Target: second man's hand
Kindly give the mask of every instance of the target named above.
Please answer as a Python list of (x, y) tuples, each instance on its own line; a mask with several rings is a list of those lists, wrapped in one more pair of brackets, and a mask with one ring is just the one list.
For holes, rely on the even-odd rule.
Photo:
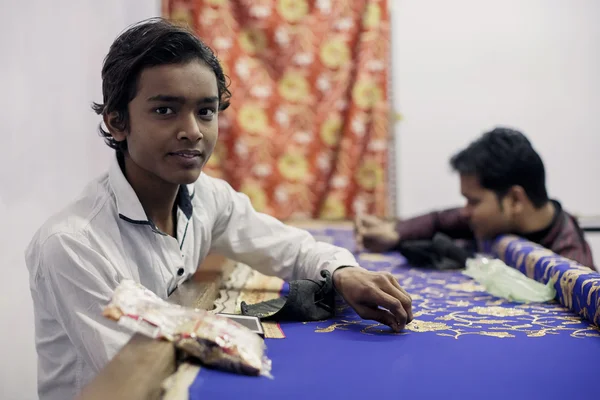
[(359, 252), (364, 250), (377, 253), (388, 251), (398, 245), (400, 238), (397, 232), (393, 221), (386, 221), (371, 215), (358, 216), (355, 220), (355, 238)]

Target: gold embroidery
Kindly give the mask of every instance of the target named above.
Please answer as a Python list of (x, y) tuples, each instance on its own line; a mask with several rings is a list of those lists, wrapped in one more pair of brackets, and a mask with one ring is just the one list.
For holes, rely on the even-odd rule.
[(417, 320), (413, 320), (411, 323), (406, 326), (406, 330), (407, 329), (414, 332), (423, 332), (442, 331), (446, 330), (450, 328), (447, 324), (443, 323)]
[(501, 338), (511, 338), (515, 337), (514, 335), (507, 332), (479, 332), (479, 334), (485, 336), (489, 336)]
[(562, 291), (561, 296), (562, 297), (566, 307), (571, 308), (573, 305), (573, 295), (574, 287), (578, 277), (581, 275), (585, 275), (590, 273), (590, 271), (584, 271), (576, 269), (570, 269), (563, 272), (562, 276), (560, 278), (560, 286)]
[(497, 242), (494, 249), (497, 254), (502, 254), (502, 255), (506, 254), (506, 251), (513, 238), (509, 236), (506, 236)]
[(446, 288), (452, 290), (467, 292), (485, 292), (485, 291), (484, 287), (479, 284), (475, 281), (470, 280), (468, 281), (463, 283), (457, 284), (446, 284)]
[(467, 301), (463, 300), (456, 301), (448, 300), (448, 304), (455, 307), (466, 307), (470, 305), (471, 303)]
[(580, 338), (583, 337), (600, 337), (600, 329), (595, 326), (591, 325), (587, 328), (583, 329), (579, 329), (572, 333), (571, 336)]
[(534, 279), (535, 277), (536, 264), (540, 258), (546, 256), (555, 254), (545, 249), (536, 249), (526, 255), (526, 275), (530, 278)]
[[(587, 301), (587, 305), (592, 305), (592, 297), (597, 291), (600, 295), (600, 285), (598, 285), (591, 289), (588, 294)], [(586, 279), (582, 284), (582, 292), (588, 283), (589, 284), (593, 285), (594, 283), (598, 281), (598, 278), (594, 277), (596, 278)]]
[(523, 259), (524, 261), (525, 256), (524, 254), (520, 254), (517, 259), (516, 265), (522, 265)]
[(331, 325), (324, 328), (318, 328), (314, 331), (320, 333), (325, 333), (332, 332), (337, 329), (341, 330), (345, 330), (347, 326), (358, 323), (360, 321), (340, 321), (342, 322), (334, 323)]
[[(432, 334), (457, 339), (464, 335), (477, 335), (503, 339), (519, 337), (535, 338), (551, 335), (565, 334), (580, 338), (595, 337), (600, 339), (600, 329), (574, 315), (566, 308), (555, 302), (541, 304), (537, 303), (515, 304), (488, 294), (477, 283), (462, 275), (454, 272), (426, 271), (418, 269), (400, 269), (382, 268), (393, 274), (410, 294), (413, 300), (413, 320), (401, 334)], [(352, 329), (367, 334), (394, 334), (389, 328), (372, 321), (363, 321), (346, 305), (337, 306), (337, 320), (317, 322), (315, 331), (321, 333)]]
[(526, 312), (524, 310), (514, 309), (502, 307), (474, 307), (467, 311), (472, 312), (480, 315), (497, 316), (513, 316), (526, 315)]

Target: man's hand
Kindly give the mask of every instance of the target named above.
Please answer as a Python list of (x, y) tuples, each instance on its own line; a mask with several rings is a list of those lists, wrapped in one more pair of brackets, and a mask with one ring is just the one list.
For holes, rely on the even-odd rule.
[(334, 271), (333, 282), (336, 289), (346, 301), (357, 313), (363, 319), (375, 320), (392, 328), (395, 332), (399, 332), (413, 319), (412, 312), (412, 299), (391, 274), (378, 272), (371, 272), (361, 268), (353, 267), (346, 267)]
[(394, 221), (386, 221), (370, 215), (358, 216), (355, 220), (355, 237), (357, 246), (359, 251), (366, 250), (372, 252), (385, 252), (390, 250), (396, 246), (399, 242), (400, 238), (396, 230)]

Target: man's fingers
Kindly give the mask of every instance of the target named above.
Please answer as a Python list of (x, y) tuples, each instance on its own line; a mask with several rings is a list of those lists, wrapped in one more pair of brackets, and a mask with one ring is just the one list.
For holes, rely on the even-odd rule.
[(377, 253), (385, 251), (384, 245), (382, 247), (380, 235), (372, 230), (366, 229), (361, 233), (361, 243), (364, 248), (371, 252)]
[(373, 238), (368, 235), (361, 234), (361, 244), (363, 248), (369, 251), (375, 251), (373, 246), (377, 243), (373, 240)]
[[(389, 288), (394, 290), (397, 292), (392, 295), (384, 292), (382, 298), (382, 302), (381, 306), (385, 308), (393, 314), (399, 324), (401, 329), (412, 319), (411, 302), (409, 298), (403, 295), (392, 286), (390, 284)], [(396, 297), (399, 293), (401, 298)]]
[(398, 300), (399, 300), (405, 313), (406, 313), (407, 323), (411, 322), (413, 318), (412, 309), (412, 299), (408, 293), (403, 289), (391, 274), (385, 274), (386, 282), (382, 284), (380, 288), (386, 293)]
[(355, 247), (356, 247), (355, 251), (359, 252), (363, 252), (365, 249), (365, 248), (362, 236), (360, 234), (356, 233), (355, 236)]
[[(405, 297), (404, 298), (408, 300), (408, 305), (411, 306), (412, 304), (412, 298), (408, 292), (403, 288), (402, 287), (396, 278), (390, 273), (386, 273), (386, 275), (388, 279), (394, 287), (398, 289)], [(409, 323), (411, 319), (412, 321), (412, 308), (409, 313)]]
[(361, 215), (361, 222), (363, 227), (368, 228), (379, 226), (384, 222), (377, 217), (372, 215), (365, 214), (367, 215)]
[(354, 235), (355, 243), (356, 247), (356, 251), (363, 252), (365, 249), (364, 237), (360, 230), (356, 229), (355, 228)]
[(357, 312), (361, 318), (369, 320), (374, 320), (380, 323), (388, 326), (396, 332), (400, 332), (403, 327), (398, 323), (393, 315), (389, 311), (377, 308), (373, 308), (365, 306), (355, 308)]
[(361, 211), (357, 211), (354, 218), (354, 229), (362, 234), (364, 231), (365, 227), (365, 223), (364, 219), (365, 215)]
[(364, 249), (364, 228), (362, 219), (362, 215), (361, 213), (357, 213), (356, 217), (354, 219), (354, 234), (356, 246), (356, 250), (359, 251), (363, 251)]
[[(401, 300), (390, 295), (383, 290), (379, 288), (374, 288), (371, 293), (372, 300), (370, 302), (366, 303), (374, 308), (377, 307), (381, 307), (386, 309), (393, 315), (394, 319), (398, 324), (401, 330), (406, 324), (408, 319), (408, 315)], [(393, 287), (389, 284), (388, 282), (389, 287)]]

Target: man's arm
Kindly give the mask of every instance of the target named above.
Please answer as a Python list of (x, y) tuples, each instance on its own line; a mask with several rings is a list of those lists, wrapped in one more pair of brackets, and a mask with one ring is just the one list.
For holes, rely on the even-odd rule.
[(406, 220), (396, 222), (396, 231), (401, 241), (410, 240), (427, 240), (432, 239), (435, 234), (439, 232), (443, 233), (454, 239), (473, 239), (474, 235), (469, 225), (468, 219), (463, 216), (460, 208), (454, 208), (441, 211), (436, 211)]
[(433, 212), (406, 220), (396, 221), (386, 221), (370, 215), (358, 215), (355, 221), (355, 234), (358, 247), (373, 252), (384, 252), (397, 249), (402, 241), (411, 240), (431, 240), (436, 233), (441, 232), (455, 239), (473, 239), (474, 235), (469, 226), (468, 220), (463, 215), (459, 208)]
[(592, 270), (596, 270), (593, 260), (591, 250), (581, 231), (576, 226), (573, 230), (550, 243), (540, 243), (545, 247), (549, 249), (558, 255), (577, 262), (584, 266), (588, 267)]
[(348, 250), (322, 242), (317, 242), (307, 231), (287, 225), (268, 215), (255, 211), (248, 197), (244, 194), (235, 191), (225, 181), (215, 180), (212, 182), (217, 188), (219, 208), (216, 223), (213, 229), (213, 239), (212, 248), (226, 257), (249, 265), (258, 271), (267, 275), (277, 276), (285, 280), (301, 279), (305, 278), (321, 280), (320, 271), (326, 269), (332, 273), (341, 266), (358, 266), (356, 259)]
[[(399, 332), (412, 318), (411, 298), (400, 286), (396, 279), (389, 273), (370, 272), (358, 266), (356, 259), (348, 250), (326, 243), (318, 242), (306, 231), (286, 225), (268, 215), (256, 212), (253, 208), (247, 196), (236, 192), (225, 181), (215, 181), (214, 184), (220, 186), (217, 197), (220, 208), (217, 212), (217, 218), (213, 231), (213, 248), (222, 254), (235, 260), (246, 263), (262, 273), (278, 276), (286, 280), (306, 278), (313, 279), (322, 279), (319, 275), (321, 270), (325, 269), (331, 272), (335, 288), (361, 318), (375, 320)], [(347, 266), (352, 268), (339, 268)]]
[[(89, 246), (84, 238), (73, 235), (55, 234), (42, 243), (38, 253), (30, 252), (27, 257), (31, 272), (31, 290), (47, 314), (52, 315), (65, 332), (73, 346), (94, 370), (99, 371), (132, 336), (120, 330), (116, 324), (102, 316), (102, 309), (109, 301), (114, 289), (117, 285), (118, 275), (108, 260)], [(45, 360), (49, 355), (44, 350), (39, 355), (42, 365), (45, 361), (52, 366), (52, 360)], [(43, 332), (47, 337), (37, 338), (46, 341), (59, 334), (58, 332)]]
[(589, 268), (594, 271), (596, 271), (593, 261), (592, 255), (590, 250), (586, 243), (584, 247), (572, 246), (567, 247), (560, 249), (558, 249), (557, 254), (561, 256), (577, 262), (584, 266)]

